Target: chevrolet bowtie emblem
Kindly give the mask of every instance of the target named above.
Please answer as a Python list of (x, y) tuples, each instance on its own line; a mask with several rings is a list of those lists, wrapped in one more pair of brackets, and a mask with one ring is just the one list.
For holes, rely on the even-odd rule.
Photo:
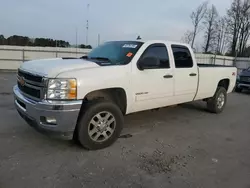
[(25, 81), (24, 77), (19, 77), (19, 82), (21, 86), (24, 86), (25, 85)]

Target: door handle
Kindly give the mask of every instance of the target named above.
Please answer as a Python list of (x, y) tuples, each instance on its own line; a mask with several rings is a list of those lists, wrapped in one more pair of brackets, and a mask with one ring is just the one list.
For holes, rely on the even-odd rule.
[(173, 75), (164, 75), (166, 76), (162, 76), (167, 79), (168, 78), (173, 78)]
[(190, 73), (189, 76), (197, 76), (197, 74), (195, 73)]

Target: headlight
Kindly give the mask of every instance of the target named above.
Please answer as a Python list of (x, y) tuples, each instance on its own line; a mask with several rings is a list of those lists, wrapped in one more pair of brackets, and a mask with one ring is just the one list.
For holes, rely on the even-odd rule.
[(49, 79), (48, 83), (47, 98), (48, 99), (58, 99), (69, 100), (76, 99), (77, 97), (77, 83), (76, 79)]

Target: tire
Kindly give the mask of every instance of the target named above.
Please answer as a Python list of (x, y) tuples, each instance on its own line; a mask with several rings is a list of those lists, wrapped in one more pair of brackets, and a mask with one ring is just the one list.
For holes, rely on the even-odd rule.
[(223, 87), (218, 87), (215, 94), (214, 95), (214, 96), (207, 101), (207, 107), (209, 112), (218, 114), (222, 112), (224, 110), (227, 100), (227, 92), (225, 88)]
[[(105, 148), (113, 144), (119, 137), (123, 127), (124, 121), (123, 115), (119, 107), (115, 104), (109, 101), (101, 100), (97, 100), (95, 101), (91, 101), (87, 103), (82, 113), (79, 121), (77, 127), (77, 136), (80, 143), (83, 147), (89, 150), (96, 150)], [(106, 121), (104, 117), (108, 117), (108, 113), (110, 116)]]
[(241, 93), (239, 92), (242, 92), (242, 89), (237, 87), (236, 85), (235, 92)]

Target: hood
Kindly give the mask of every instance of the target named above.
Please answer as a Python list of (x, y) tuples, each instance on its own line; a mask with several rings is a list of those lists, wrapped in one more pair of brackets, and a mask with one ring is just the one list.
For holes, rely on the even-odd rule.
[(58, 58), (54, 59), (34, 60), (26, 62), (21, 65), (20, 69), (31, 73), (40, 75), (53, 78), (54, 77), (61, 73), (74, 70), (85, 69), (95, 68), (100, 67), (99, 65), (93, 62), (82, 59), (67, 59)]
[(241, 76), (245, 76), (250, 77), (250, 70), (245, 70), (241, 72), (240, 75)]

